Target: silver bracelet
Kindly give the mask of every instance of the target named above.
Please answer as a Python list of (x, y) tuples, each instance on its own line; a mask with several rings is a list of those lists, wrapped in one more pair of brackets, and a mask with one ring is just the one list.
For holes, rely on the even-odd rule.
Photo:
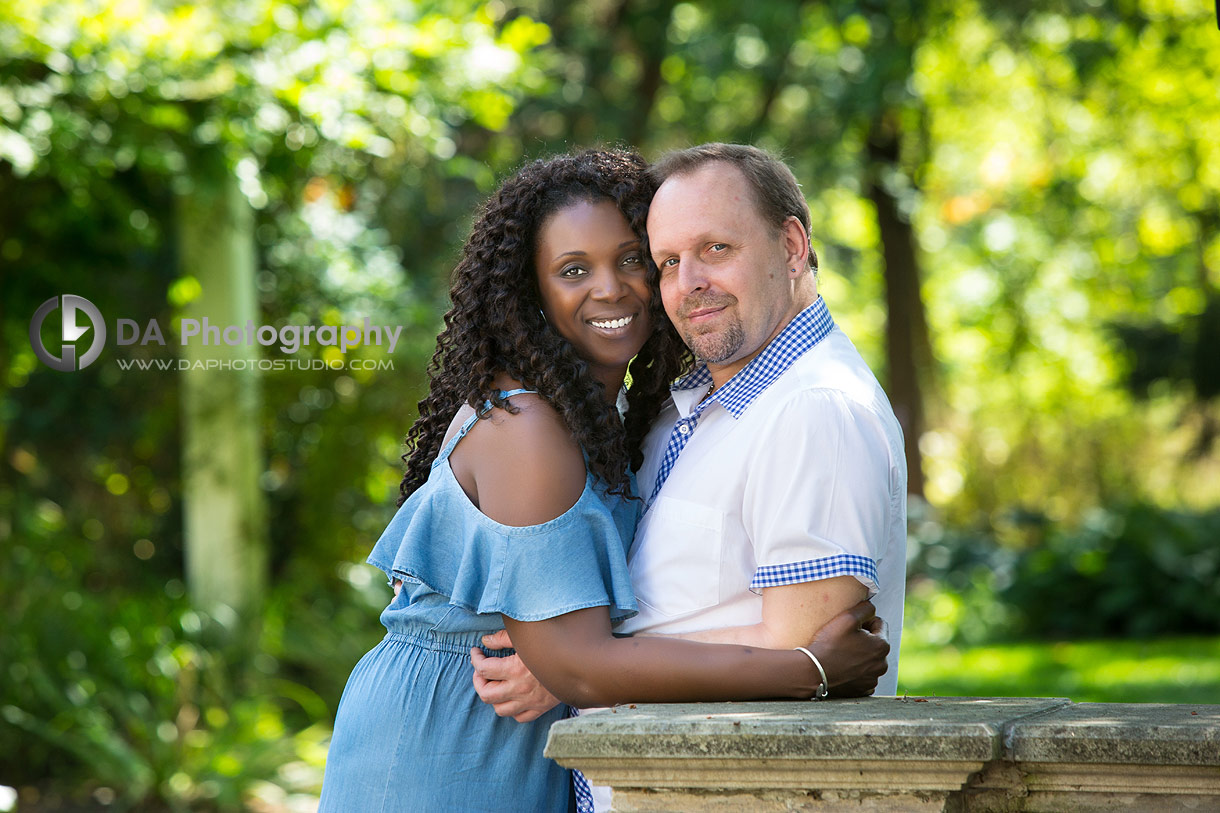
[(810, 658), (818, 671), (822, 681), (815, 690), (813, 697), (810, 699), (821, 700), (828, 696), (828, 682), (825, 671), (822, 665), (813, 653), (804, 647), (795, 647), (793, 651), (800, 651)]

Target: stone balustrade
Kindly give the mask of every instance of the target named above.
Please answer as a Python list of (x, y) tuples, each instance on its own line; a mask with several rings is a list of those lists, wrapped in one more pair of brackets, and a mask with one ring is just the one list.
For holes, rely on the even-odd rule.
[(615, 811), (717, 811), (949, 811), (953, 813), (1037, 811), (1220, 811), (1220, 705), (1117, 704), (1079, 703), (1053, 698), (881, 697), (817, 702), (777, 702), (622, 706), (554, 724), (545, 753), (563, 765), (581, 770), (596, 784), (613, 786)]

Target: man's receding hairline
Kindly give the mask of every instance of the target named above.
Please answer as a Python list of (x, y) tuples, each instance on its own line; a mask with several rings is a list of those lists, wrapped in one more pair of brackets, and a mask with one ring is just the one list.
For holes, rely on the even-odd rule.
[(767, 216), (760, 191), (747, 174), (738, 164), (729, 159), (717, 156), (669, 172), (658, 186), (653, 196), (654, 200), (664, 186), (672, 180), (683, 178), (688, 178), (702, 171), (716, 166), (727, 167), (735, 172), (745, 187), (753, 204), (753, 212), (766, 226), (782, 231), (784, 223), (773, 224)]

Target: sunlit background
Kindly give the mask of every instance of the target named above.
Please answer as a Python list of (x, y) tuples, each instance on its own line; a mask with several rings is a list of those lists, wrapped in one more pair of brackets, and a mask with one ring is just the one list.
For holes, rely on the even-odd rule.
[[(1174, 0), (683, 3), (661, 0), (193, 3), (13, 0), (0, 6), (0, 689), (0, 810), (312, 810), (338, 696), (351, 666), (383, 633), (376, 619), (388, 590), (363, 559), (394, 509), (403, 439), (423, 391), (451, 268), (477, 205), (524, 159), (594, 144), (633, 144), (647, 156), (710, 139), (755, 143), (782, 154), (801, 181), (812, 211), (823, 296), (887, 388), (909, 439), (911, 540), (900, 693), (1044, 696), (1125, 702), (1220, 702), (1220, 32), (1211, 5)], [(155, 368), (191, 356), (177, 341), (178, 320), (206, 312), (250, 315), (258, 325), (402, 325), (399, 346), (306, 346), (291, 357), (326, 364), (226, 378)], [(97, 305), (112, 332), (100, 360), (78, 372), (54, 372), (36, 358), (27, 332), (38, 305), (59, 294), (79, 294)], [(115, 345), (114, 319), (159, 322), (167, 343)], [(244, 530), (234, 548), (216, 541), (230, 511)], [(288, 359), (278, 347), (253, 347), (248, 358)], [(228, 456), (231, 478), (218, 477), (208, 455)], [(41, 338), (58, 350), (59, 324), (46, 323)]]

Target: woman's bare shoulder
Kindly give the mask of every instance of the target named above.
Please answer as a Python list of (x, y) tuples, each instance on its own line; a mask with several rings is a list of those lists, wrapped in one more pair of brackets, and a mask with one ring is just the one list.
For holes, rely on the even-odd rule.
[(500, 523), (518, 526), (538, 524), (559, 516), (575, 504), (585, 487), (586, 469), (581, 449), (555, 407), (537, 394), (517, 394), (506, 399), (516, 412), (494, 408), (474, 424), (452, 455), (453, 469), (464, 489), (483, 513)]

